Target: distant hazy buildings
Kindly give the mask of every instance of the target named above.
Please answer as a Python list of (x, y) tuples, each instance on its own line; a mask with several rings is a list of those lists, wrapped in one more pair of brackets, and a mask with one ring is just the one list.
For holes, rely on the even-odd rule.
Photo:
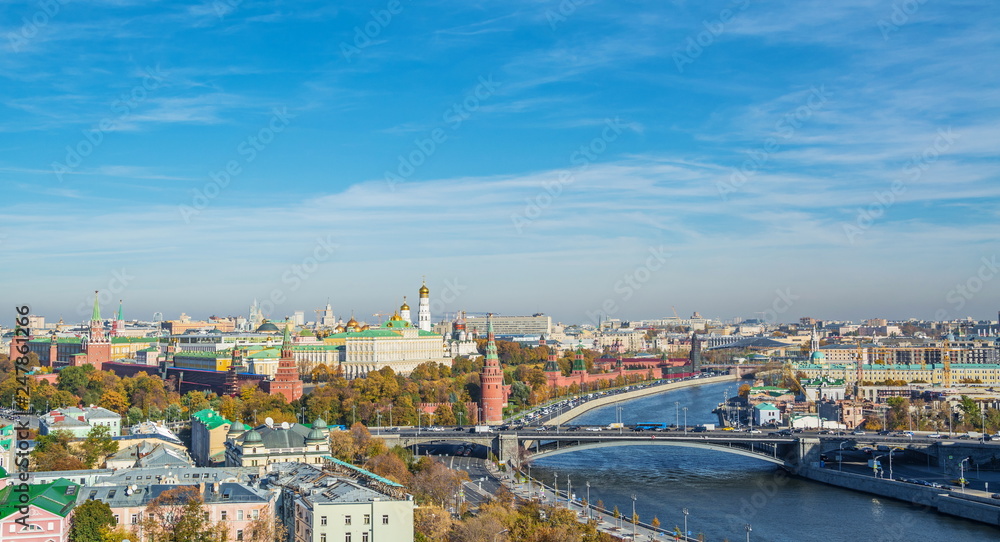
[[(541, 314), (536, 314), (531, 316), (492, 316), (492, 322), (495, 335), (499, 337), (531, 335), (551, 335), (552, 325), (551, 317)], [(487, 317), (474, 317), (467, 317), (465, 323), (466, 329), (478, 334), (484, 333), (487, 328)]]

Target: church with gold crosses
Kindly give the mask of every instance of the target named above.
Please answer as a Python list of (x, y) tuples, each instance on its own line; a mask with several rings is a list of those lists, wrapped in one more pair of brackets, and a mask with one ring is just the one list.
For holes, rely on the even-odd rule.
[(346, 324), (336, 326), (331, 334), (322, 341), (327, 345), (342, 346), (338, 362), (346, 379), (361, 377), (385, 367), (389, 367), (399, 374), (408, 374), (420, 364), (428, 362), (451, 364), (451, 358), (446, 356), (442, 335), (430, 332), (431, 318), (429, 304), (429, 290), (424, 282), (419, 291), (418, 319), (415, 326), (410, 319), (410, 308), (405, 299), (399, 309), (386, 321), (377, 327), (359, 323), (353, 316)]

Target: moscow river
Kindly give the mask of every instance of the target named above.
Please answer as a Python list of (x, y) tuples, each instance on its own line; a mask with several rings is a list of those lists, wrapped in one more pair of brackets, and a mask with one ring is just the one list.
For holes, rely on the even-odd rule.
[[(645, 524), (658, 517), (663, 528), (683, 527), (683, 508), (689, 509), (688, 528), (694, 537), (703, 532), (708, 542), (746, 540), (745, 524), (751, 524), (751, 541), (862, 541), (866, 542), (959, 541), (1000, 540), (1000, 529), (922, 509), (906, 503), (795, 478), (767, 462), (723, 452), (663, 446), (630, 446), (579, 451), (533, 461), (531, 475), (551, 485), (557, 472), (560, 490), (565, 490), (568, 477), (578, 500), (586, 498), (586, 481), (590, 482), (590, 500), (612, 510), (616, 505), (625, 517), (631, 515), (632, 495), (636, 495), (636, 512)], [(711, 410), (727, 395), (735, 395), (737, 383), (722, 383), (688, 388), (622, 402), (621, 419), (626, 424), (647, 422), (684, 423), (683, 407), (687, 406), (687, 424), (718, 422)], [(590, 411), (572, 421), (576, 424), (608, 424), (616, 421), (619, 413), (613, 404)]]

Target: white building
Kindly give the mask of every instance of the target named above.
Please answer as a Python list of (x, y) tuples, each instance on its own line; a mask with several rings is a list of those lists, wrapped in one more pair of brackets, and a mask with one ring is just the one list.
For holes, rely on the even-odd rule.
[(290, 531), (289, 540), (296, 542), (410, 542), (414, 541), (413, 520), (413, 499), (398, 484), (333, 459), (330, 464), (323, 467), (287, 463), (272, 465), (266, 479), (268, 486), (280, 488), (277, 507), (277, 515)]
[(39, 419), (40, 435), (47, 435), (54, 431), (63, 430), (68, 431), (78, 438), (84, 438), (95, 426), (108, 426), (110, 436), (121, 436), (121, 416), (105, 408), (91, 406), (86, 408), (69, 407), (49, 412)]
[(273, 424), (269, 417), (265, 424), (252, 429), (239, 422), (234, 422), (228, 430), (225, 445), (225, 466), (230, 467), (259, 467), (262, 474), (270, 463), (295, 462), (318, 465), (324, 463), (324, 458), (330, 456), (329, 430), (324, 420), (319, 419), (310, 427), (300, 424)]
[[(552, 324), (551, 317), (541, 314), (537, 314), (530, 316), (503, 316), (493, 315), (491, 318), (496, 336), (522, 335), (544, 335), (548, 336), (552, 334)], [(467, 317), (466, 322), (466, 329), (481, 335), (486, 334), (487, 324), (487, 316), (480, 317)]]
[(766, 425), (771, 423), (780, 424), (781, 420), (781, 412), (774, 404), (765, 402), (754, 405), (754, 424), (760, 426)]

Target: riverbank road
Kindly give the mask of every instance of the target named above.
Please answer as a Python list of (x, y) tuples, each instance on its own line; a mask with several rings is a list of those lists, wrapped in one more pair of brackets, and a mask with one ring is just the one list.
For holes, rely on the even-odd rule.
[(578, 496), (570, 502), (564, 489), (557, 496), (554, 489), (533, 480), (529, 483), (521, 482), (510, 473), (500, 471), (491, 463), (487, 462), (487, 467), (492, 475), (519, 499), (536, 501), (544, 504), (565, 508), (575, 513), (579, 522), (595, 521), (600, 531), (607, 533), (621, 540), (650, 541), (658, 541), (663, 542), (679, 540), (688, 540), (693, 542), (697, 539), (683, 537), (675, 538), (674, 534), (664, 529), (653, 530), (652, 526), (640, 522), (634, 526), (628, 519), (631, 515), (631, 509), (620, 509), (621, 518), (615, 518), (611, 511), (587, 505)]

